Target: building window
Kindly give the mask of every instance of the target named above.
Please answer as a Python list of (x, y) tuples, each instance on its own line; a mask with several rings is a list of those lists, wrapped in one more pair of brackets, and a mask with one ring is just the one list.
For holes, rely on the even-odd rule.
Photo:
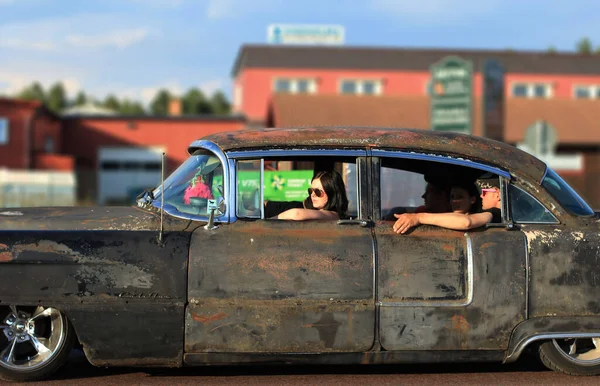
[(0, 145), (3, 145), (8, 143), (9, 139), (9, 122), (7, 118), (4, 118), (0, 117)]
[(54, 153), (55, 149), (54, 143), (54, 139), (50, 136), (46, 136), (44, 144), (44, 149), (46, 153)]
[(316, 93), (316, 83), (315, 79), (303, 78), (277, 78), (274, 82), (274, 91), (281, 93), (290, 93), (294, 94), (303, 93)]
[(378, 80), (367, 80), (347, 79), (343, 79), (340, 83), (340, 93), (343, 94), (371, 95), (378, 95), (382, 93), (382, 82)]
[(542, 98), (540, 99), (549, 98), (552, 96), (552, 88), (550, 84), (546, 83), (516, 83), (512, 85), (512, 97), (529, 98)]
[(574, 87), (574, 98), (579, 99), (600, 99), (600, 85), (578, 85)]

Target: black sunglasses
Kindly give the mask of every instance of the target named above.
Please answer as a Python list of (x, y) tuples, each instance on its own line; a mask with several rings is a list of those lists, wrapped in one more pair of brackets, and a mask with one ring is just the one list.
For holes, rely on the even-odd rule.
[(314, 192), (316, 196), (317, 197), (321, 197), (325, 192), (323, 190), (316, 188), (308, 188), (308, 192), (309, 196)]

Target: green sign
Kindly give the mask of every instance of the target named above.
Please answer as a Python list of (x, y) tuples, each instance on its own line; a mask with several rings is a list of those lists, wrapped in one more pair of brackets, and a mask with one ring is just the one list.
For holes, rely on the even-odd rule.
[(441, 131), (449, 131), (470, 134), (472, 133), (472, 63), (458, 57), (450, 56), (445, 58), (431, 66), (430, 107), (430, 122), (432, 130)]
[[(308, 197), (307, 189), (311, 186), (311, 180), (313, 176), (313, 170), (273, 171), (264, 171), (264, 199), (270, 201), (301, 201)], [(246, 193), (251, 194), (258, 191), (260, 180), (260, 171), (238, 171), (238, 188), (240, 193)]]

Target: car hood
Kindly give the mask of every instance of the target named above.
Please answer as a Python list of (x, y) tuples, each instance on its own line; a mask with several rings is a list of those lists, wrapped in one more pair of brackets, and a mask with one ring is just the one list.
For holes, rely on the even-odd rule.
[(32, 207), (30, 208), (6, 208), (0, 209), (0, 230), (42, 230), (49, 231), (72, 230), (158, 230), (160, 219), (159, 215), (136, 207)]

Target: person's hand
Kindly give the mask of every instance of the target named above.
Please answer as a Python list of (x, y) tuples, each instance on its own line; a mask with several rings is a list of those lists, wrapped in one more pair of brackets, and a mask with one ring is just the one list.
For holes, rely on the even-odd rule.
[(393, 214), (397, 219), (393, 226), (394, 233), (398, 233), (403, 234), (413, 227), (417, 226), (421, 224), (419, 220), (419, 214), (415, 213), (405, 213), (403, 214)]

